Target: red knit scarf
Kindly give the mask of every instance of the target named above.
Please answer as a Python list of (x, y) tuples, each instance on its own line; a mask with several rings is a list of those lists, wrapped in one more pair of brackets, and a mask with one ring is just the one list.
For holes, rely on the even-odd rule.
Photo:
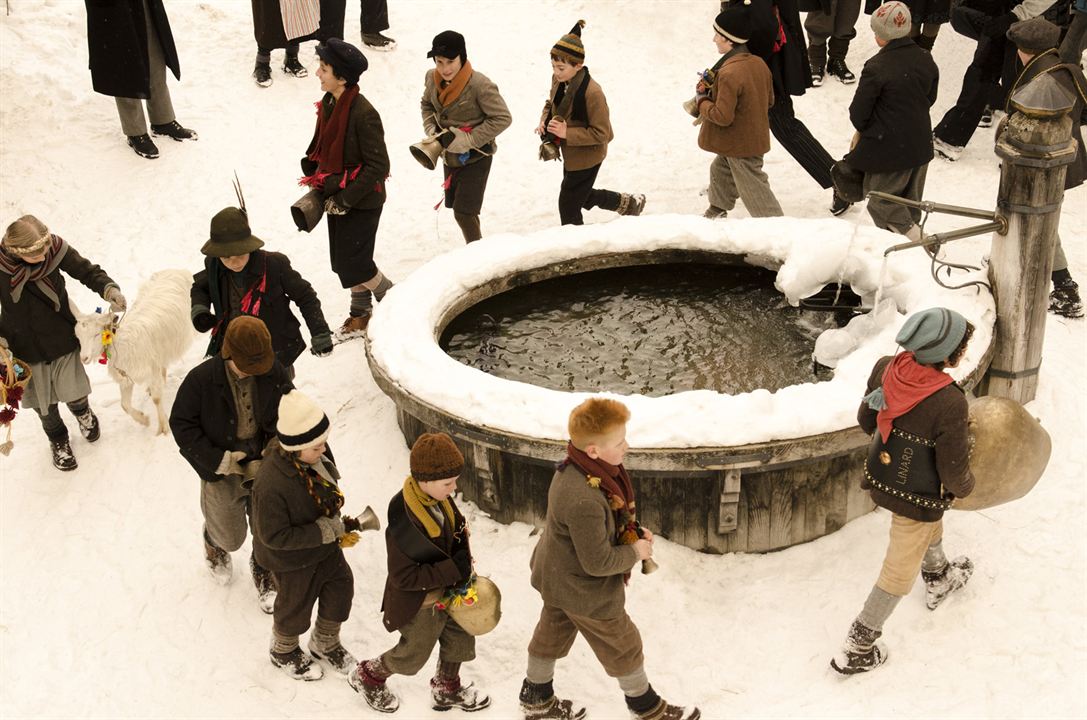
[(630, 478), (625, 468), (621, 465), (612, 465), (598, 458), (594, 459), (568, 442), (567, 455), (562, 464), (572, 463), (587, 476), (591, 485), (595, 479), (599, 479), (599, 488), (606, 496), (610, 507), (615, 517), (617, 539), (620, 544), (632, 544), (640, 538), (639, 527), (637, 522), (635, 496)]
[(923, 400), (954, 381), (948, 374), (917, 362), (913, 352), (903, 352), (894, 357), (885, 370), (881, 381), (885, 406), (877, 412), (877, 426), (883, 442), (887, 442), (892, 429), (892, 423), (894, 419), (909, 412)]
[[(317, 120), (314, 135), (308, 151), (308, 158), (319, 165), (314, 175), (303, 178), (301, 184), (321, 188), (327, 175), (344, 173), (344, 146), (351, 106), (360, 92), (357, 84), (346, 89), (334, 103), (332, 111), (326, 118), (323, 108), (322, 102), (317, 102)], [(341, 186), (346, 185), (346, 175)]]

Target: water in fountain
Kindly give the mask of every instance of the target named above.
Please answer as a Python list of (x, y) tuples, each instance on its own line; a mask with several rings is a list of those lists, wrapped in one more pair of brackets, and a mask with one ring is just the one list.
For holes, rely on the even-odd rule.
[(497, 376), (562, 390), (638, 393), (655, 396), (701, 388), (733, 394), (763, 388), (774, 390), (793, 384), (815, 381), (811, 356), (816, 335), (835, 324), (832, 315), (790, 307), (773, 286), (773, 273), (759, 268), (716, 265), (674, 264), (603, 270), (552, 279), (517, 288), (479, 303), (461, 314), (445, 330), (439, 344), (456, 360)]

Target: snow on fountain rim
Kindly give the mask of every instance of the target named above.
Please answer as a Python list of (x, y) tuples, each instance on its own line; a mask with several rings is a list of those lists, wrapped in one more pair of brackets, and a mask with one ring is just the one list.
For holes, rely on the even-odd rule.
[[(870, 304), (878, 286), (884, 248), (905, 241), (901, 235), (836, 219), (803, 220), (792, 218), (712, 220), (686, 215), (653, 215), (579, 227), (557, 227), (528, 234), (497, 234), (435, 257), (398, 283), (377, 306), (368, 329), (371, 356), (393, 382), (421, 401), (474, 424), (506, 432), (559, 441), (567, 439), (566, 422), (571, 408), (595, 393), (559, 391), (493, 376), (463, 364), (443, 353), (434, 335), (445, 312), (471, 290), (506, 275), (582, 256), (662, 249), (681, 249), (743, 254), (748, 263), (777, 270), (776, 285), (793, 305), (830, 282), (845, 281)], [(838, 360), (833, 381), (792, 385), (773, 392), (761, 389), (732, 396), (703, 389), (656, 397), (600, 393), (624, 401), (632, 412), (627, 439), (636, 448), (731, 446), (808, 436), (851, 428), (874, 361), (897, 350), (894, 338), (909, 313), (942, 305), (959, 311), (978, 328), (962, 363), (951, 374), (959, 380), (973, 371), (991, 341), (996, 309), (989, 293), (970, 290), (950, 291), (932, 282), (928, 257), (920, 248), (891, 254), (883, 297), (892, 299), (903, 314), (884, 312), (874, 328), (868, 316), (854, 319), (849, 328), (857, 346)], [(954, 284), (986, 278), (983, 272), (956, 274)]]

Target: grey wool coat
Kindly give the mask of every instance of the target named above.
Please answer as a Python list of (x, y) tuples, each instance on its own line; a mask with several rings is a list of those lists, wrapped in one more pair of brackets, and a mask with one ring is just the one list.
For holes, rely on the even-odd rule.
[(435, 82), (433, 69), (426, 72), (424, 91), (420, 103), (424, 130), (427, 136), (432, 136), (445, 129), (451, 128), (472, 127), (470, 134), (473, 148), (467, 163), (461, 163), (456, 153), (448, 152), (442, 154), (446, 166), (455, 167), (477, 161), (486, 155), (493, 155), (497, 148), (496, 137), (510, 126), (513, 118), (495, 83), (486, 76), (474, 70), (469, 80), (456, 100), (449, 106), (443, 108), (439, 99), (439, 87)]
[(623, 614), (625, 602), (625, 576), (637, 563), (637, 555), (632, 545), (618, 545), (614, 515), (602, 490), (589, 485), (585, 474), (571, 463), (555, 474), (550, 485), (545, 528), (531, 558), (531, 583), (540, 593), (546, 605), (559, 608), (571, 614), (600, 619), (616, 618)]

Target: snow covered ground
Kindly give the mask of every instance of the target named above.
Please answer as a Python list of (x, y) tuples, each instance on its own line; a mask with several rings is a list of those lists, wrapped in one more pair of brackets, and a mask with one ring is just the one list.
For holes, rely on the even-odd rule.
[[(889, 519), (882, 511), (860, 519), (830, 537), (770, 555), (707, 556), (660, 540), (655, 551), (663, 571), (632, 580), (627, 606), (644, 636), (649, 677), (666, 699), (700, 704), (706, 717), (1087, 717), (1087, 576), (1083, 380), (1087, 322), (1050, 317), (1037, 400), (1029, 406), (1054, 437), (1049, 470), (1033, 493), (1008, 507), (947, 515), (947, 550), (971, 555), (978, 568), (968, 587), (933, 614), (926, 610), (916, 587), (884, 628), (890, 664), (869, 676), (842, 680), (826, 665), (879, 571)], [(97, 444), (72, 440), (81, 468), (70, 475), (53, 471), (38, 423), (27, 411), (15, 422), (16, 449), (0, 461), (0, 711), (2, 717), (368, 717), (374, 715), (340, 677), (304, 684), (288, 680), (266, 660), (271, 619), (259, 611), (245, 568), (248, 546), (235, 555), (235, 581), (225, 589), (214, 584), (203, 567), (197, 480), (168, 437), (156, 437), (122, 414), (116, 386), (94, 365), (92, 402), (104, 425)], [(201, 133), (199, 143), (159, 142), (162, 158), (147, 162), (125, 148), (112, 100), (90, 91), (83, 5), (75, 0), (11, 0), (0, 26), (0, 224), (30, 212), (110, 272), (132, 299), (140, 282), (161, 267), (199, 268), (210, 216), (233, 201), (232, 173), (241, 176), (254, 231), (270, 248), (285, 251), (320, 292), (330, 324), (341, 322), (347, 299), (328, 267), (324, 227), (309, 236), (295, 233), (286, 208), (300, 195), (298, 159), (311, 135), (317, 79), (294, 80), (274, 70), (275, 85), (261, 90), (250, 79), (254, 51), (248, 2), (168, 2), (184, 78), (171, 86), (178, 120)], [(465, 32), (471, 63), (498, 83), (514, 115), (514, 126), (501, 137), (482, 220), (485, 233), (528, 233), (555, 225), (560, 166), (537, 162), (534, 127), (549, 81), (548, 50), (578, 18), (586, 18), (587, 63), (608, 94), (616, 136), (600, 177), (602, 187), (648, 194), (647, 214), (702, 212), (709, 164), (681, 107), (699, 71), (715, 60), (710, 27), (717, 2), (551, 2), (390, 2), (395, 53), (372, 54), (361, 88), (382, 114), (393, 167), (377, 250), (378, 263), (395, 280), (462, 241), (449, 211), (431, 211), (440, 196), (440, 175), (422, 170), (406, 151), (422, 135), (417, 107), (431, 36), (450, 26)], [(407, 472), (407, 455), (390, 401), (372, 384), (360, 343), (349, 343), (326, 359), (300, 358), (298, 384), (335, 416), (332, 441), (346, 479), (347, 510), (382, 509)], [(478, 643), (479, 658), (463, 671), (493, 695), (489, 718), (514, 718), (527, 643), (541, 602), (527, 582), (531, 527), (493, 523), (468, 506), (480, 570), (496, 579), (504, 593), (504, 622)], [(385, 572), (382, 537), (372, 532), (347, 554), (356, 575), (356, 601), (343, 641), (359, 658), (377, 654), (392, 644), (377, 615)], [(979, 131), (960, 162), (931, 165), (926, 196), (956, 205), (993, 206), (998, 176), (989, 131)], [(557, 671), (556, 688), (588, 704), (593, 719), (626, 717), (619, 691), (580, 641)], [(851, 132), (845, 113), (853, 89), (831, 81), (796, 101), (798, 113), (836, 157), (845, 152)], [(765, 167), (787, 214), (825, 219), (829, 197), (775, 144)], [(1074, 277), (1087, 273), (1087, 190), (1081, 187), (1065, 199), (1061, 232)], [(946, 28), (934, 50), (944, 80), (934, 119), (953, 102), (972, 46)], [(391, 680), (405, 718), (429, 717), (427, 671)], [(849, 59), (855, 72), (876, 49), (863, 20)], [(989, 250), (987, 237), (953, 244), (950, 257), (975, 262)], [(170, 372), (168, 396), (204, 348), (198, 341), (184, 364)], [(78, 287), (72, 293), (85, 310), (101, 302)], [(957, 219), (935, 216), (930, 230), (962, 226)], [(347, 39), (357, 38), (357, 12), (347, 15)], [(844, 219), (868, 226), (867, 214), (854, 208)], [(308, 44), (301, 57), (312, 72), (317, 66)], [(607, 212), (592, 211), (589, 223), (613, 220)]]

